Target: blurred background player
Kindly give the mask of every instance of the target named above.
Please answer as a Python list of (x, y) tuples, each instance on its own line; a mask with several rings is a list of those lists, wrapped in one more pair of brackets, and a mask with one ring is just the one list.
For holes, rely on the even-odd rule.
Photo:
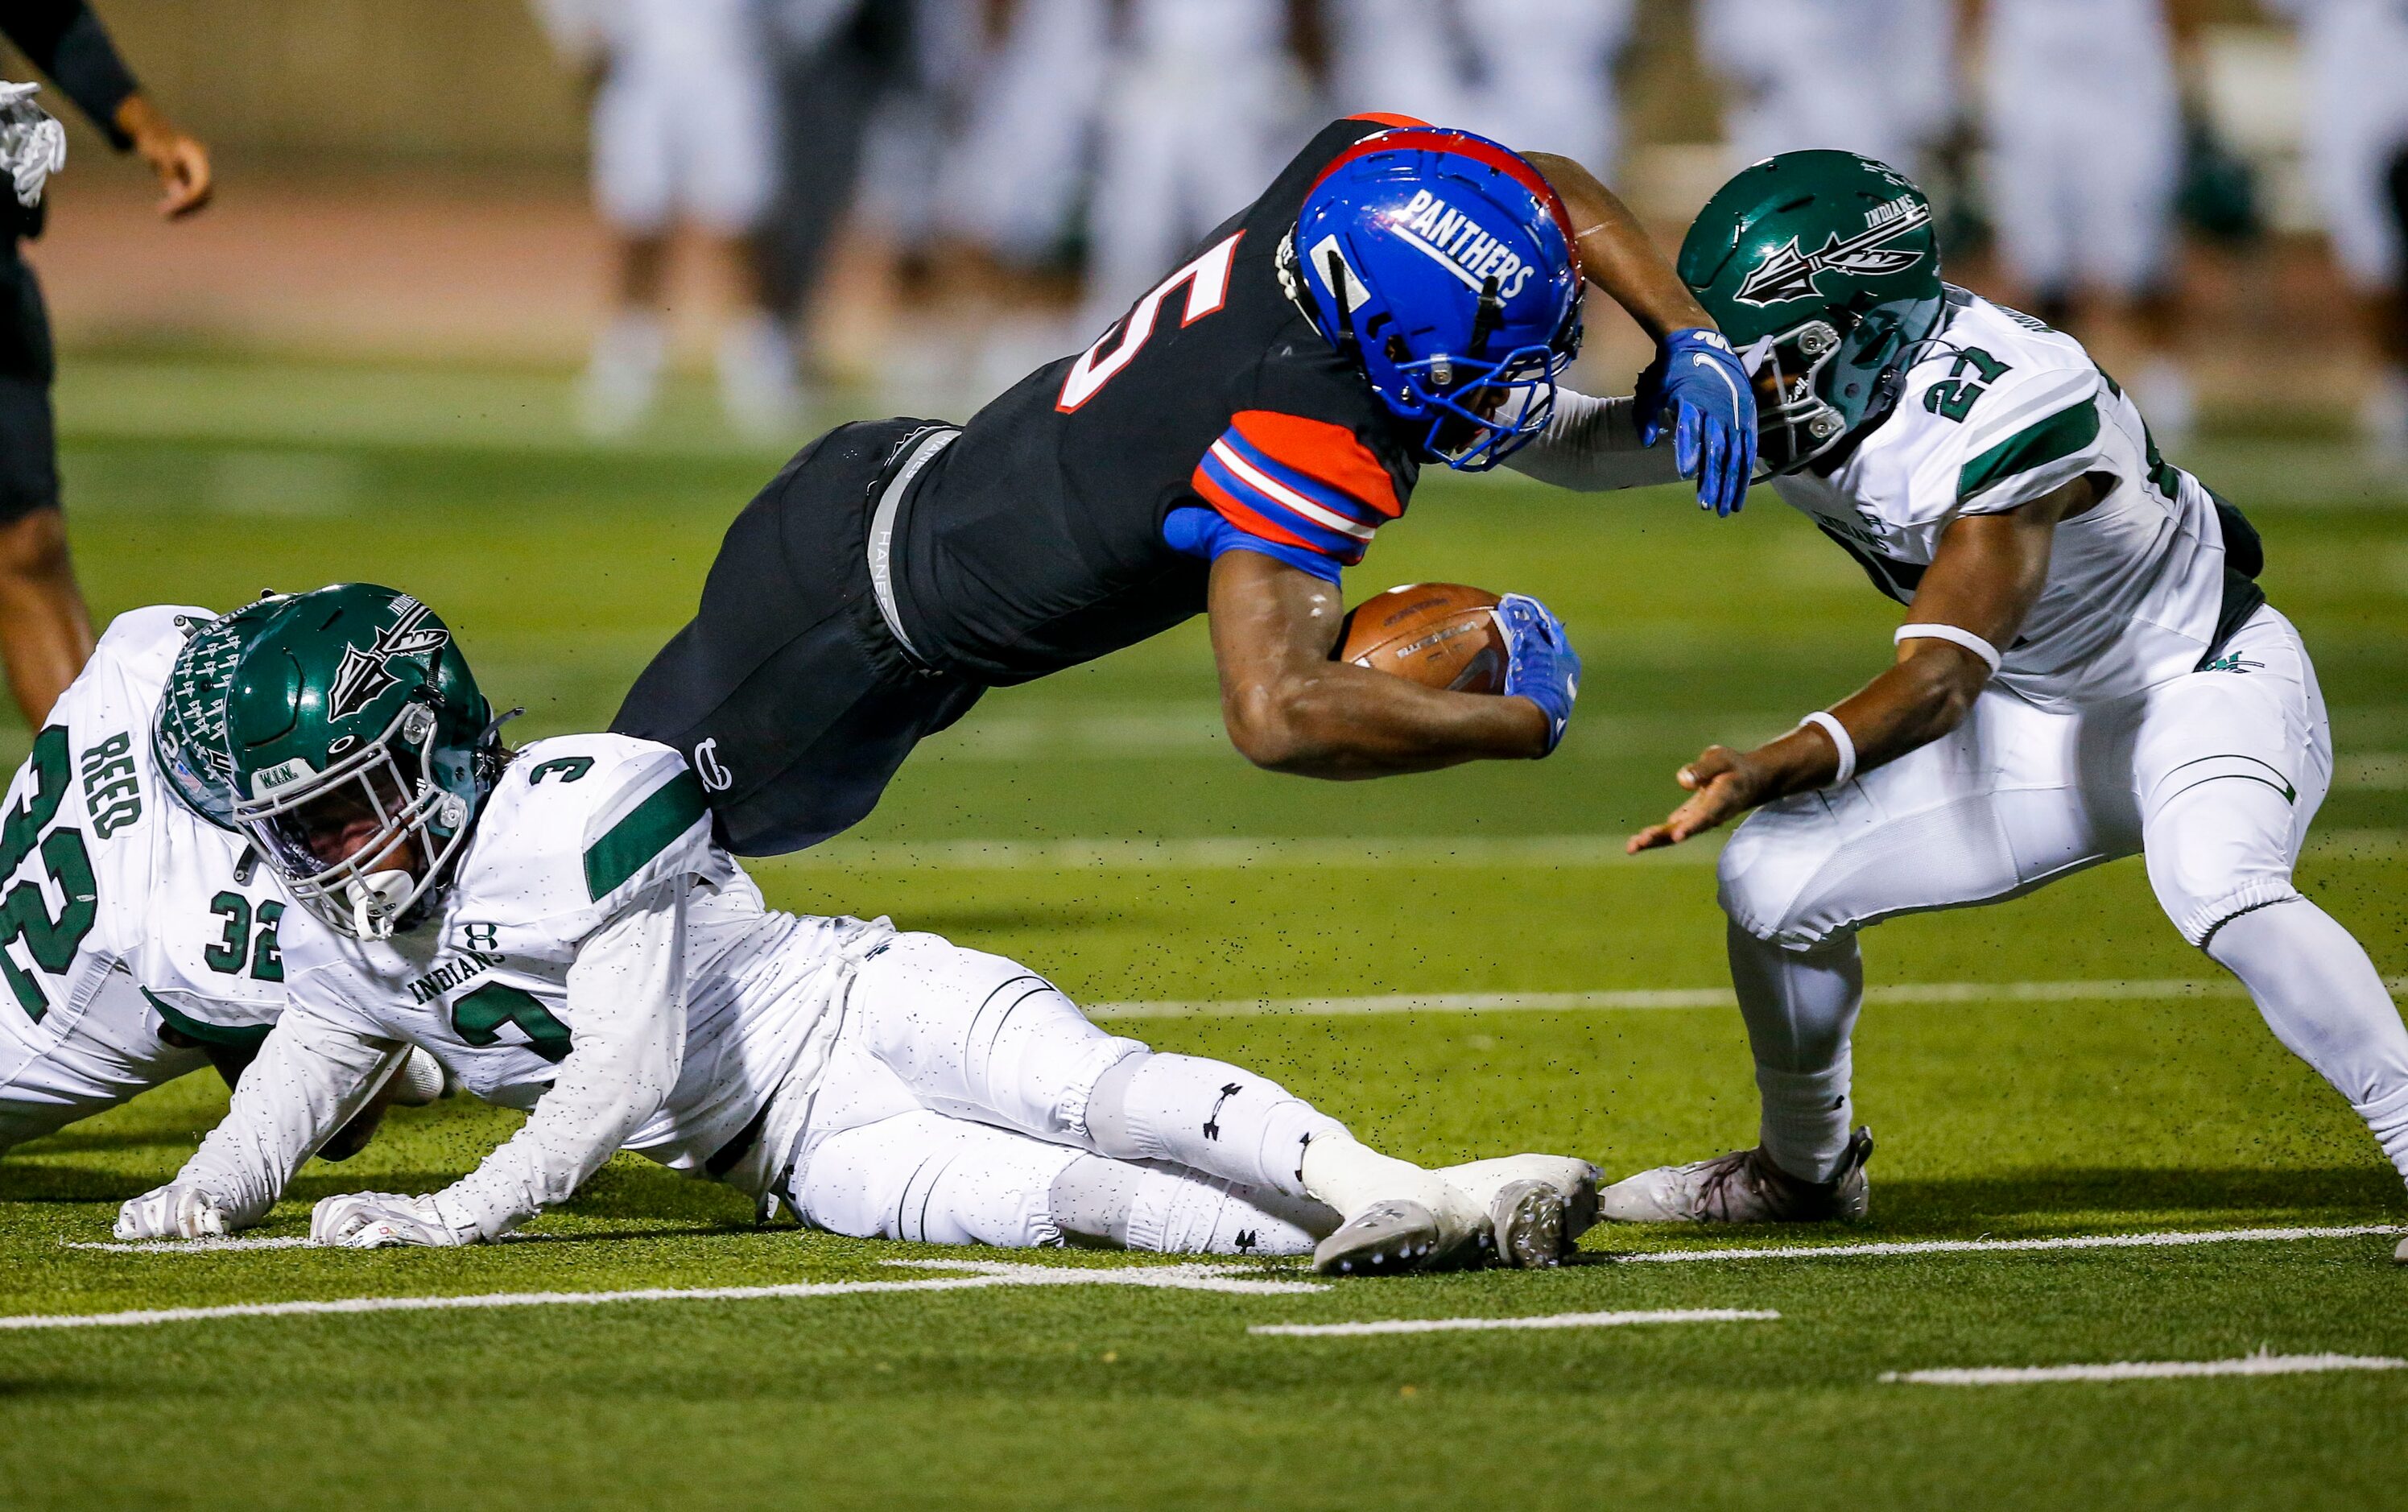
[(2002, 267), (2028, 309), (2053, 326), (2077, 329), (2077, 301), (2090, 302), (2079, 328), (2145, 354), (2128, 377), (2161, 443), (2173, 444), (2193, 430), (2196, 404), (2179, 353), (2182, 319), (2174, 204), (2183, 161), (2182, 114), (2175, 67), (2175, 35), (2163, 0), (1987, 0), (1984, 38), (1993, 222)]
[(2306, 80), (2308, 163), (2325, 214), (2335, 258), (2361, 303), (2361, 324), (2371, 335), (2378, 367), (2362, 395), (2358, 417), (2362, 436), (2378, 460), (2394, 467), (2408, 467), (2408, 5), (2399, 0), (2269, 0), (2300, 22)]
[(731, 426), (744, 436), (769, 439), (790, 432), (797, 405), (792, 344), (769, 305), (758, 238), (776, 185), (775, 116), (767, 36), (751, 0), (538, 0), (539, 13), (562, 58), (578, 70), (591, 95), (593, 185), (596, 206), (615, 235), (613, 311), (595, 346), (580, 393), (580, 422), (595, 437), (624, 436), (651, 412), (666, 356), (664, 295), (672, 234), (681, 221), (699, 231), (743, 309), (718, 337), (716, 364), (723, 405)]
[(932, 346), (930, 370), (910, 377), (908, 393), (891, 399), (904, 408), (972, 408), (1077, 341), (1053, 292), (1087, 193), (1091, 147), (1112, 59), (1109, 0), (1007, 0), (970, 7), (958, 0), (935, 0), (936, 8), (979, 11), (977, 54), (961, 72), (959, 119), (942, 148), (943, 166), (932, 212), (948, 288), (924, 293), (966, 295), (969, 310), (950, 311), (946, 340)]
[[(873, 4), (868, 0), (767, 0), (766, 29), (776, 57), (777, 190), (759, 241), (765, 302), (787, 335), (807, 329), (810, 303), (828, 275), (841, 232), (858, 199), (876, 124), (892, 116), (898, 101), (915, 92), (926, 17), (940, 7), (927, 4)], [(922, 123), (892, 121), (888, 134)], [(799, 368), (812, 366), (807, 353), (791, 357)]]
[(1612, 70), (1633, 36), (1634, 0), (1480, 0), (1477, 26), (1465, 28), (1468, 72), (1462, 123), (1482, 136), (1566, 156), (1612, 180), (1621, 158), (1620, 106)]
[[(44, 180), (64, 162), (64, 137), (22, 91), (0, 108), (0, 149), (13, 193), (0, 193), (0, 221), (7, 249), (0, 260), (0, 653), (11, 691), (29, 726), (37, 727), (92, 653), (94, 641), (89, 613), (74, 575), (63, 517), (50, 393), (54, 366), (47, 312), (35, 275), (20, 254), (19, 242), (40, 234), (45, 221)], [(0, 30), (122, 151), (137, 150), (165, 186), (160, 213), (173, 220), (201, 209), (212, 194), (208, 158), (200, 143), (177, 130), (142, 94), (96, 15), (79, 0), (0, 0)]]
[(1436, 122), (1464, 122), (1470, 105), (1465, 74), (1469, 56), (1469, 19), (1455, 0), (1320, 0), (1319, 14), (1327, 47), (1326, 107), (1335, 113), (1389, 112)]
[(1197, 238), (1251, 202), (1292, 150), (1307, 91), (1290, 40), (1292, 0), (1122, 0), (1114, 7), (1111, 64), (1098, 115), (1096, 170), (1087, 206), (1088, 258), (1084, 334), (1090, 336), (1113, 321)]
[(1954, 121), (1956, 33), (1954, 9), (1937, 0), (1698, 0), (1698, 36), (1705, 62), (1724, 76), (1733, 92), (1725, 114), (1733, 166), (1790, 151), (1827, 149), (1852, 151), (1916, 173)]

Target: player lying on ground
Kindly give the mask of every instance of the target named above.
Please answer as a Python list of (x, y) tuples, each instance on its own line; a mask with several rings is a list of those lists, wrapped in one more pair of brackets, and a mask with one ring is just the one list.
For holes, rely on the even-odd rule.
[[(285, 908), (271, 878), (255, 875), (241, 838), (201, 818), (175, 796), (173, 760), (154, 748), (152, 729), (169, 676), (204, 677), (245, 614), (220, 621), (207, 609), (165, 606), (132, 611), (116, 618), (79, 675), (59, 698), (8, 788), (6, 827), (0, 827), (0, 876), (9, 925), (0, 961), (0, 1151), (52, 1132), (210, 1063), (234, 1086), (286, 1001), (278, 929)], [(384, 1090), (320, 1153), (339, 1159), (365, 1145), (385, 1101), (428, 1102), (443, 1086), (432, 1058), (413, 1054), (404, 1074), (387, 1079), (399, 1057), (387, 1057), (369, 1071)]]
[(1749, 167), (1718, 191), (1686, 237), (1680, 270), (1752, 363), (1762, 398), (1761, 447), (1777, 492), (1856, 559), (1880, 589), (1908, 607), (1893, 666), (1856, 695), (1755, 751), (1712, 747), (1678, 775), (1694, 796), (1631, 842), (1633, 851), (1680, 842), (1756, 808), (1719, 857), (1731, 970), (1755, 1055), (1763, 1112), (1758, 1148), (1631, 1177), (1606, 1195), (1607, 1212), (1627, 1218), (1753, 1221), (1854, 1217), (1866, 1211), (1868, 1135), (1850, 1135), (1850, 1033), (1863, 998), (1857, 930), (1898, 914), (2010, 899), (2091, 864), (2141, 852), (2159, 902), (2183, 936), (2243, 980), (2276, 1035), (2339, 1089), (2408, 1175), (2408, 1032), (2362, 946), (2293, 885), (2293, 866), (2333, 771), (2328, 716), (2301, 639), (2258, 588), (2260, 542), (2241, 514), (2159, 454), (2136, 407), (2071, 337), (1942, 282), (1925, 196), (1887, 167), (1843, 153), (1801, 151)]
[(523, 1128), (468, 1175), (433, 1195), (353, 1194), (319, 1202), (311, 1231), (325, 1245), (456, 1245), (494, 1239), (569, 1195), (620, 1147), (789, 1207), (808, 1225), (853, 1235), (1022, 1246), (1079, 1241), (1168, 1252), (1314, 1254), (1321, 1269), (1362, 1273), (1469, 1265), (1492, 1253), (1519, 1265), (1552, 1265), (1594, 1214), (1595, 1172), (1578, 1159), (1522, 1156), (1433, 1173), (1369, 1150), (1336, 1121), (1267, 1079), (1223, 1062), (1158, 1053), (1095, 1028), (1053, 986), (1011, 962), (874, 922), (774, 913), (710, 833), (700, 786), (674, 750), (616, 735), (568, 736), (505, 754), (485, 700), (442, 623), (408, 597), (353, 583), (290, 599), (250, 635), (227, 685), (175, 689), (162, 719), (222, 732), (220, 776), (236, 818), (307, 912), (287, 914), (284, 951), (291, 1003), (218, 1127), (172, 1183), (124, 1205), (117, 1232), (131, 1238), (218, 1234), (259, 1221), (312, 1147), (353, 1115), (401, 1045), (423, 1046), (478, 1097), (531, 1113)]
[[(1674, 459), (1713, 508), (1737, 508), (1752, 464), (1754, 413), (1744, 377), (1709, 320), (1619, 201), (1579, 165), (1390, 118), (1354, 118), (1326, 126), (1253, 205), (1227, 222), (1087, 351), (1040, 368), (961, 426), (901, 419), (840, 427), (801, 452), (733, 525), (707, 582), (698, 613), (639, 677), (612, 727), (684, 752), (708, 791), (722, 842), (746, 856), (800, 850), (867, 815), (915, 742), (958, 719), (988, 686), (1023, 683), (1100, 656), (1208, 612), (1231, 742), (1257, 765), (1325, 778), (1359, 778), (1550, 754), (1572, 712), (1579, 663), (1555, 617), (1534, 599), (1510, 595), (1500, 612), (1512, 648), (1505, 698), (1420, 686), (1330, 659), (1342, 612), (1339, 575), (1405, 507), (1423, 466), (1596, 467), (1608, 440), (1675, 436)], [(1610, 293), (1660, 344), (1636, 405), (1611, 407), (1557, 390), (1581, 338), (1584, 275)]]

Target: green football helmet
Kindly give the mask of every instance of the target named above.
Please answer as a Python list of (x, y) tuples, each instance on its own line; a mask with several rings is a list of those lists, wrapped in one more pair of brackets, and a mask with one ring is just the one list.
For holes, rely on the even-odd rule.
[(192, 629), (170, 670), (151, 734), (154, 755), (172, 792), (192, 811), (222, 828), (235, 829), (233, 761), (224, 738), (225, 691), (238, 659), (252, 634), (268, 621), (288, 596), (268, 593), (251, 603)]
[(1717, 191), (1692, 224), (1681, 250), (1677, 271), (1746, 363), (1758, 389), (1759, 459), (1770, 475), (1796, 472), (1836, 447), (1859, 427), (1885, 417), (1917, 348), (1939, 329), (1946, 304), (1929, 202), (1912, 181), (1881, 163), (1843, 151), (1808, 151), (1779, 154), (1741, 171)]
[(273, 601), (268, 614), (248, 628), (222, 689), (222, 735), (232, 795), (230, 819), (250, 838), (297, 901), (341, 932), (367, 939), (387, 939), (443, 885), (501, 766), (498, 724), (446, 625), (413, 597), (374, 584), (350, 583)]

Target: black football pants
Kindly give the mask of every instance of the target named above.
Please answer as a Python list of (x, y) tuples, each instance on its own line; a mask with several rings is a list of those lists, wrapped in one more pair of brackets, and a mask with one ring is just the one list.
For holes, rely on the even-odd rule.
[(868, 519), (874, 495), (901, 442), (925, 423), (897, 420), (843, 425), (809, 445), (753, 499), (731, 526), (708, 577), (698, 612), (640, 674), (612, 725), (613, 731), (674, 746), (686, 756), (710, 797), (719, 842), (738, 855), (764, 856), (798, 851), (848, 828), (867, 814), (917, 742), (960, 719), (984, 690), (983, 684), (921, 666), (904, 651), (880, 615), (867, 563)]

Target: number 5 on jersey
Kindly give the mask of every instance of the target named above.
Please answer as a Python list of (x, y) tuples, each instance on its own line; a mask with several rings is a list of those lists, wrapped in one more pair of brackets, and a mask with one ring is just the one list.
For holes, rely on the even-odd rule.
[(1229, 237), (1175, 272), (1138, 301), (1121, 325), (1119, 340), (1107, 354), (1104, 350), (1114, 335), (1110, 329), (1078, 358), (1066, 377), (1056, 407), (1063, 413), (1075, 412), (1131, 362), (1154, 333), (1163, 303), (1183, 283), (1188, 287), (1181, 323), (1182, 328), (1220, 310), (1226, 304), (1236, 249), (1244, 235), (1242, 231)]

